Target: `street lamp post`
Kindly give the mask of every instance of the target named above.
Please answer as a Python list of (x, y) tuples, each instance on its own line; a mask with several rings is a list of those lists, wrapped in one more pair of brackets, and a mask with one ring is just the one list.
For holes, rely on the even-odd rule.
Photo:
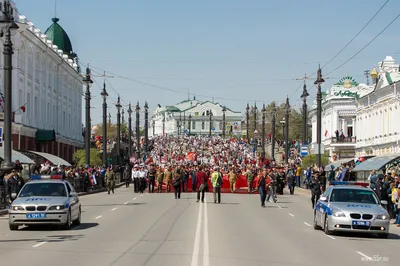
[(132, 118), (131, 116), (133, 112), (131, 108), (131, 103), (129, 103), (129, 107), (127, 112), (128, 112), (128, 135), (129, 137), (128, 142), (129, 148), (128, 146), (129, 160), (132, 155)]
[(140, 128), (140, 106), (138, 101), (135, 109), (136, 113), (136, 140), (137, 144), (136, 146), (137, 160), (140, 160)]
[(145, 122), (144, 120), (145, 126), (144, 124), (145, 128), (145, 133), (144, 131), (145, 137), (144, 135), (145, 141), (145, 151), (147, 154), (148, 150), (148, 105), (146, 100), (144, 107), (145, 111)]
[(155, 120), (153, 120), (152, 123), (152, 128), (153, 134), (152, 134), (154, 138), (155, 134)]
[(191, 134), (192, 123), (191, 119), (192, 121), (192, 116), (190, 113), (188, 117), (189, 121), (189, 125), (188, 127), (189, 133), (189, 137)]
[(121, 131), (120, 133), (121, 121), (121, 111), (122, 105), (120, 103), (120, 98), (118, 95), (118, 100), (116, 104), (117, 112), (117, 164), (119, 167), (120, 163), (120, 137)]
[(107, 164), (107, 104), (106, 99), (107, 101), (108, 94), (106, 90), (106, 85), (104, 81), (103, 89), (101, 93), (101, 95), (103, 99), (103, 106), (102, 104), (103, 110), (103, 156), (102, 154), (103, 162), (103, 166), (105, 167), (109, 166)]
[(265, 117), (266, 111), (265, 104), (263, 104), (262, 113), (262, 153), (261, 151), (262, 162), (264, 162), (265, 156)]
[(91, 71), (89, 67), (89, 65), (86, 69), (86, 75), (84, 79), (83, 80), (84, 83), (86, 83), (85, 102), (85, 120), (86, 124), (85, 137), (85, 157), (86, 165), (90, 166), (90, 148), (91, 138), (90, 140), (91, 133), (91, 129), (90, 108), (90, 99), (91, 101), (90, 85), (94, 82), (91, 78)]
[(317, 74), (317, 80), (313, 83), (318, 86), (317, 87), (317, 98), (316, 96), (317, 104), (317, 150), (318, 148), (317, 157), (317, 163), (319, 169), (321, 166), (321, 151), (322, 127), (321, 122), (322, 124), (322, 99), (321, 84), (325, 83), (324, 82), (324, 80), (322, 77), (322, 71), (320, 67), (319, 68)]
[(210, 109), (209, 118), (209, 134), (210, 138), (212, 134), (212, 115), (213, 115)]
[(250, 108), (248, 103), (247, 102), (246, 113), (246, 137), (248, 141), (249, 139), (249, 112)]
[(2, 170), (8, 172), (13, 168), (12, 157), (12, 116), (13, 118), (12, 109), (12, 71), (13, 67), (12, 65), (13, 45), (11, 37), (19, 27), (14, 21), (14, 11), (10, 3), (10, 1), (6, 0), (3, 6), (0, 6), (0, 24), (3, 24), (4, 26), (1, 30), (0, 37), (6, 36), (3, 44), (4, 66), (3, 64), (4, 74), (3, 86), (4, 94), (4, 102), (3, 100), (4, 108), (4, 140), (3, 144), (4, 150), (4, 154), (2, 166)]
[(305, 145), (307, 144), (307, 131), (308, 133), (307, 120), (308, 115), (307, 112), (307, 98), (309, 95), (307, 91), (307, 88), (305, 83), (304, 82), (303, 88), (303, 92), (301, 96), (302, 100), (303, 98), (302, 113), (302, 132), (303, 130), (302, 139), (302, 144)]
[(226, 135), (226, 107), (224, 106), (222, 110), (223, 114), (223, 126), (222, 124), (223, 130), (223, 136), (225, 139)]
[(286, 141), (285, 150), (285, 163), (288, 164), (289, 148), (289, 116), (290, 108), (289, 101), (289, 97), (287, 97), (286, 102), (286, 106), (285, 119), (286, 123), (285, 132), (285, 143)]
[[(253, 109), (254, 113), (254, 131), (257, 131), (257, 109), (256, 102)], [(255, 136), (254, 137), (255, 139)]]
[(272, 105), (272, 122), (271, 120), (272, 134), (271, 146), (272, 152), (271, 150), (272, 155), (272, 157), (271, 155), (273, 162), (275, 159), (275, 151), (276, 133), (276, 109), (275, 102), (273, 102)]
[(121, 114), (122, 120), (122, 124), (126, 123), (125, 122), (125, 115), (124, 117), (125, 112), (123, 108), (121, 113), (123, 114)]
[[(284, 116), (283, 118), (280, 122), (280, 123), (282, 126), (282, 142), (285, 138), (285, 127), (286, 123), (285, 118)], [(285, 147), (288, 145), (287, 144), (287, 143), (285, 143)], [(285, 148), (285, 152), (286, 152), (286, 148)], [(285, 157), (286, 159), (286, 154)]]

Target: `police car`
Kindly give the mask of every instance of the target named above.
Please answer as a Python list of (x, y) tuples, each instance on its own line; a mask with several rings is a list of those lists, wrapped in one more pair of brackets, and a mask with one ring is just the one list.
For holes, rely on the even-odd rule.
[(15, 199), (12, 203), (9, 209), (9, 226), (10, 230), (18, 230), (19, 226), (26, 225), (45, 225), (49, 224), (56, 225), (61, 225), (65, 229), (70, 229), (72, 224), (79, 225), (81, 221), (81, 204), (79, 200), (78, 195), (72, 185), (68, 181), (62, 180), (62, 175), (55, 175), (53, 176), (31, 176), (30, 181), (26, 183), (20, 191), (18, 195), (11, 195)]
[(356, 182), (337, 182), (333, 181), (324, 193), (322, 194), (315, 207), (314, 214), (314, 229), (318, 230), (322, 228), (327, 235), (331, 234), (338, 231), (345, 231), (361, 233), (373, 233), (382, 238), (387, 238), (389, 235), (390, 220), (388, 212), (381, 206), (389, 204), (385, 201), (380, 201), (374, 192), (368, 187), (368, 183)]

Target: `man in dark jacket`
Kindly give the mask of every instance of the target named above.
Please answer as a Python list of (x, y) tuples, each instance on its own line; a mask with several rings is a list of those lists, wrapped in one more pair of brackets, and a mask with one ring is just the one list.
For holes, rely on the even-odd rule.
[(199, 170), (196, 175), (197, 187), (198, 187), (197, 194), (197, 202), (201, 201), (200, 200), (200, 192), (201, 194), (201, 200), (204, 204), (204, 200), (205, 192), (209, 191), (208, 190), (208, 179), (209, 179), (205, 172), (203, 170), (201, 165), (199, 168)]
[(321, 184), (319, 178), (319, 173), (315, 171), (314, 176), (311, 181), (310, 187), (312, 195), (311, 198), (312, 205), (312, 209), (314, 209), (315, 205), (319, 199), (321, 194)]

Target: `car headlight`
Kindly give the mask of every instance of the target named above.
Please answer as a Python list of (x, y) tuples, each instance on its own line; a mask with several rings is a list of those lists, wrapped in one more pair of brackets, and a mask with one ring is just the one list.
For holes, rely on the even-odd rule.
[(346, 215), (341, 211), (333, 211), (333, 213), (332, 213), (334, 217), (346, 217)]
[(384, 220), (388, 220), (389, 218), (390, 217), (386, 214), (381, 214), (377, 216), (377, 219)]
[(58, 205), (56, 206), (52, 206), (48, 209), (51, 210), (64, 210), (65, 208), (66, 207), (62, 205)]
[(16, 211), (22, 211), (25, 209), (21, 206), (13, 206), (12, 205), (11, 210)]

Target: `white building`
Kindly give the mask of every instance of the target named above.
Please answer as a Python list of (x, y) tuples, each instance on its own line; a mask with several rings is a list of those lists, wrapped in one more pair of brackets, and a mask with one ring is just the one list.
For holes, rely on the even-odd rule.
[[(193, 100), (185, 100), (173, 106), (158, 106), (152, 116), (149, 126), (149, 136), (167, 134), (187, 134), (190, 132), (191, 135), (208, 135), (210, 128), (210, 116), (211, 118), (211, 131), (213, 135), (221, 135), (223, 131), (223, 113), (224, 107), (218, 103), (214, 103), (209, 101), (202, 102), (193, 98)], [(226, 134), (240, 135), (241, 129), (241, 124), (242, 116), (240, 112), (233, 111), (225, 107)]]
[(371, 90), (358, 100), (357, 115), (357, 126), (356, 130), (357, 134), (357, 156), (374, 155), (387, 155), (396, 153), (400, 153), (399, 140), (400, 142), (400, 125), (399, 121), (400, 113), (400, 71), (399, 66), (392, 57), (387, 56), (386, 59), (379, 63), (377, 68), (371, 72), (371, 77), (374, 73), (377, 77)]
[[(357, 136), (356, 132), (357, 128), (356, 123), (356, 102), (365, 90), (368, 90), (369, 86), (357, 83), (353, 78), (347, 75), (325, 92), (323, 93), (322, 108), (322, 121), (321, 125), (322, 141), (325, 153), (327, 150), (332, 160), (348, 158), (354, 158)], [(312, 142), (311, 147), (312, 153), (317, 153), (313, 151), (317, 146), (315, 145), (317, 141), (317, 125), (316, 100), (309, 114), (312, 125)]]
[[(70, 161), (75, 150), (83, 146), (82, 125), (82, 80), (77, 63), (77, 57), (73, 52), (71, 43), (67, 34), (58, 23), (58, 19), (54, 17), (52, 25), (43, 33), (23, 16), (17, 16), (16, 21), (20, 27), (12, 38), (14, 53), (13, 58), (12, 109), (15, 113), (12, 131), (13, 148), (19, 150), (26, 150), (39, 151), (53, 154)], [(0, 37), (0, 49), (3, 50), (2, 45), (5, 39)], [(4, 61), (4, 56), (0, 52), (0, 62)], [(0, 90), (3, 94), (3, 84), (1, 80)], [(3, 120), (3, 113), (0, 113), (0, 120)], [(4, 78), (0, 71), (0, 80)], [(0, 126), (3, 126), (3, 121), (0, 121)]]

